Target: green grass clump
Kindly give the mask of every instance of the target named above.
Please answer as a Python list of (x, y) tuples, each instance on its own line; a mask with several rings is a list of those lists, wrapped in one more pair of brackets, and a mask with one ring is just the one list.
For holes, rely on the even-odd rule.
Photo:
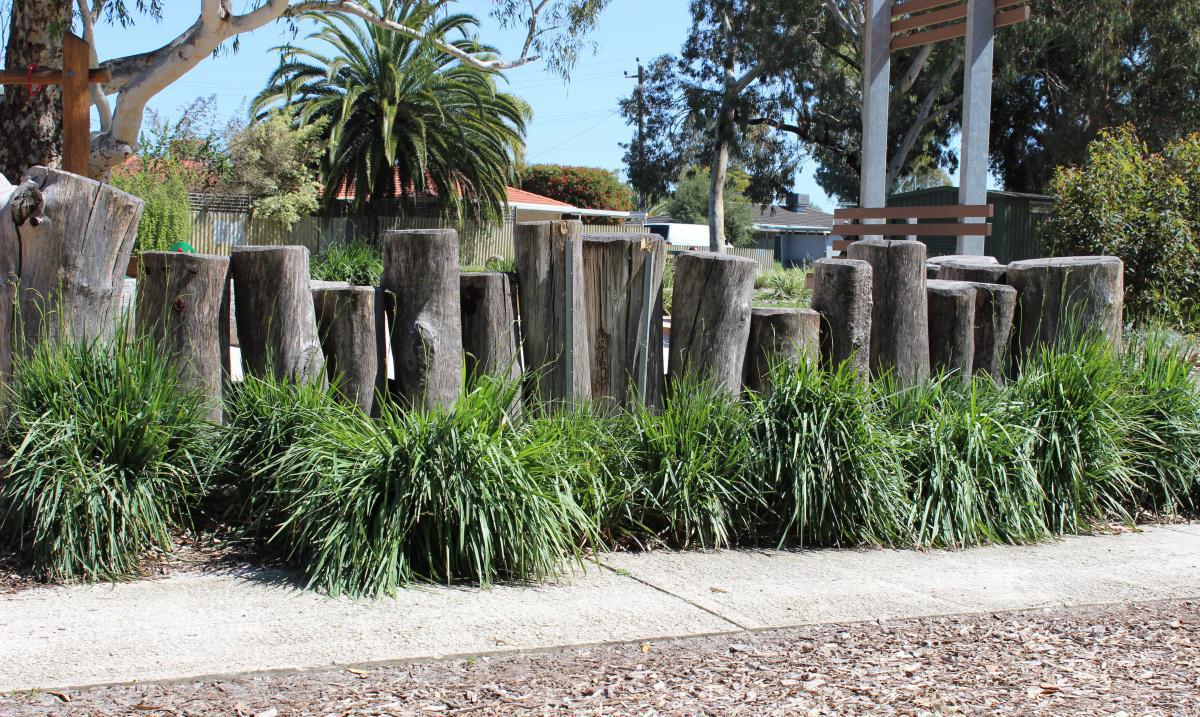
[(752, 453), (745, 405), (726, 391), (701, 380), (685, 379), (674, 383), (660, 412), (644, 406), (635, 408), (623, 423), (627, 448), (620, 485), (627, 486), (625, 498), (629, 533), (642, 533), (647, 540), (679, 548), (718, 548), (752, 541), (766, 508), (761, 478), (751, 464)]
[(755, 279), (755, 290), (754, 305), (759, 306), (806, 307), (811, 304), (811, 291), (807, 288), (806, 278), (809, 272), (808, 268), (785, 268), (777, 261), (772, 270), (759, 273)]
[(136, 576), (139, 560), (149, 548), (170, 549), (172, 529), (186, 525), (208, 472), (212, 436), (204, 402), (196, 392), (184, 390), (174, 369), (150, 341), (128, 343), (120, 332), (111, 342), (41, 342), (26, 358), (17, 358), (8, 399), (12, 417), (3, 435), (4, 477), (0, 484), (0, 528), (13, 534), (39, 577), (50, 581), (115, 580)]
[(310, 261), (310, 275), (312, 279), (324, 281), (344, 281), (355, 286), (379, 286), (384, 266), (382, 254), (379, 248), (358, 240), (347, 243), (332, 244), (313, 256)]
[(1019, 421), (1023, 414), (1008, 394), (987, 378), (963, 386), (959, 377), (947, 376), (908, 390), (884, 389), (890, 424), (900, 444), (914, 508), (912, 535), (919, 546), (964, 547), (988, 543), (1028, 543), (1048, 536), (1043, 517), (1043, 496), (1031, 458), (1034, 435)]
[(1023, 407), (1023, 422), (1035, 435), (1031, 455), (1045, 498), (1045, 517), (1048, 528), (1056, 534), (1089, 532), (1098, 522), (1113, 519), (1131, 521), (1127, 508), (1134, 500), (1135, 474), (1129, 464), (1130, 417), (1127, 412), (1123, 363), (1105, 341), (1090, 338), (1064, 348), (1042, 348), (1023, 362), (1022, 373), (1012, 388)]
[(557, 574), (567, 559), (579, 557), (579, 544), (594, 534), (586, 517), (575, 503), (566, 482), (549, 470), (556, 465), (557, 443), (544, 433), (528, 434), (512, 424), (506, 410), (512, 403), (514, 386), (491, 380), (482, 382), (447, 412), (410, 411), (386, 404), (376, 422), (352, 410), (331, 414), (284, 452), (270, 467), (279, 478), (275, 499), (281, 521), (271, 540), (304, 569), (311, 586), (332, 594), (387, 595), (414, 579), (442, 582), (471, 581), (486, 585), (498, 580), (534, 580)]
[(771, 371), (772, 391), (754, 399), (754, 439), (760, 462), (759, 468), (774, 487), (773, 509), (779, 542), (811, 546), (890, 545), (906, 543), (910, 508), (905, 493), (900, 460), (895, 440), (884, 424), (869, 384), (846, 364), (829, 372), (805, 362), (794, 365), (780, 362)]

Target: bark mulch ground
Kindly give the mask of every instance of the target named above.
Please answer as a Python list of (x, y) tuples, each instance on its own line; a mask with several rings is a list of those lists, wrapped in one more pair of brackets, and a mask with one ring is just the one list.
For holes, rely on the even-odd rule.
[(0, 696), (0, 714), (233, 715), (280, 717), (287, 715), (559, 714), (934, 715), (1200, 715), (1200, 602), (1167, 602), (809, 627), (707, 638), (450, 660), (416, 664), (174, 684), (103, 687), (78, 691)]

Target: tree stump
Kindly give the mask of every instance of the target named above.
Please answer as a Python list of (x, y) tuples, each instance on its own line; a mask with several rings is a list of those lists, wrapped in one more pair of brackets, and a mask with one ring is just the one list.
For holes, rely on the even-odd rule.
[(688, 252), (679, 256), (676, 262), (672, 316), (672, 335), (668, 366), (670, 376), (675, 380), (688, 374), (707, 380), (731, 392), (740, 391), (743, 365), (750, 328), (750, 318), (757, 265), (753, 260), (738, 256), (705, 252)]
[(870, 364), (873, 376), (879, 376), (891, 372), (900, 386), (912, 386), (929, 375), (929, 345), (926, 279), (926, 246), (918, 240), (865, 239), (851, 244), (848, 251), (850, 258), (866, 261), (872, 266), (872, 313), (870, 349)]
[(231, 251), (230, 264), (237, 304), (236, 326), (246, 373), (300, 382), (314, 382), (325, 386), (324, 361), (317, 330), (314, 305), (309, 285), (309, 252), (304, 246), (238, 246)]
[(519, 223), (514, 230), (515, 263), (517, 274), (522, 348), (529, 385), (525, 396), (548, 402), (589, 400), (591, 383), (582, 255), (582, 224), (577, 221)]
[(313, 288), (312, 293), (322, 351), (325, 357), (327, 378), (344, 401), (356, 405), (368, 415), (378, 415), (377, 397), (387, 390), (386, 343), (382, 303), (374, 287), (360, 286)]
[(652, 406), (660, 405), (663, 378), (662, 287), (666, 253), (664, 240), (652, 234), (584, 234), (582, 250), (592, 400), (601, 406), (610, 409), (643, 401)]
[(983, 255), (952, 254), (950, 255), (941, 255), (926, 258), (928, 264), (940, 265), (947, 262), (958, 261), (966, 261), (972, 263), (999, 264), (998, 260), (994, 257)]
[(821, 357), (826, 367), (835, 368), (850, 360), (852, 368), (865, 378), (869, 375), (872, 312), (872, 266), (866, 262), (846, 259), (818, 259), (813, 265), (814, 286), (811, 305), (822, 317), (820, 333)]
[(821, 316), (818, 312), (809, 309), (791, 308), (754, 308), (751, 312), (750, 329), (743, 371), (743, 384), (747, 389), (761, 393), (769, 390), (770, 369), (775, 361), (814, 361), (819, 357)]
[(1026, 260), (1010, 263), (1008, 269), (1008, 283), (1019, 292), (1016, 325), (1016, 359), (1025, 356), (1039, 346), (1058, 346), (1092, 335), (1104, 338), (1117, 350), (1121, 349), (1123, 329), (1123, 263), (1118, 257), (1094, 256)]
[(462, 332), (466, 371), (469, 380), (484, 375), (498, 376), (518, 381), (522, 374), (516, 331), (517, 300), (514, 277), (506, 273), (496, 272), (463, 273), (460, 278), (460, 300), (462, 315)]
[(207, 402), (211, 421), (222, 421), (222, 385), (231, 372), (227, 327), (229, 304), (229, 257), (154, 251), (142, 253), (136, 296), (136, 326), (140, 340), (151, 340), (176, 364), (182, 385), (198, 390)]
[(976, 291), (974, 337), (975, 349), (972, 369), (976, 375), (987, 375), (997, 382), (1002, 382), (1007, 370), (1008, 350), (1018, 292), (1010, 286), (976, 282), (971, 284)]
[(931, 370), (955, 374), (968, 380), (972, 375), (975, 350), (975, 321), (976, 291), (973, 285), (965, 282), (933, 280), (927, 282), (928, 302), (928, 329)]
[(988, 263), (961, 259), (951, 260), (940, 263), (939, 278), (944, 280), (974, 282), (990, 284), (1003, 284), (1006, 280), (1007, 266), (993, 262)]
[(380, 285), (394, 305), (391, 324), (391, 343), (394, 366), (396, 395), (407, 405), (428, 408), (448, 408), (459, 398), (463, 387), (463, 347), (461, 325), (458, 234), (454, 229), (388, 230), (383, 238), (384, 271)]
[[(117, 306), (143, 208), (142, 201), (107, 184), (55, 169), (32, 167), (21, 186), (0, 186), (0, 200), (3, 204), (4, 258), (0, 262), (5, 284), (15, 278), (19, 281), (19, 331), (27, 348), (45, 338), (86, 340), (109, 337), (115, 327)], [(8, 317), (11, 313), (0, 305), (0, 313)]]

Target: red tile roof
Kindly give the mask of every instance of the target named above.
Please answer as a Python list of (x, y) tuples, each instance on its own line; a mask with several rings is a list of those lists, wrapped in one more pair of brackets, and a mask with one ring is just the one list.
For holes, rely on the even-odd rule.
[(511, 187), (506, 187), (507, 200), (510, 204), (515, 203), (544, 205), (550, 207), (556, 208), (573, 209), (573, 205), (541, 195), (524, 190)]

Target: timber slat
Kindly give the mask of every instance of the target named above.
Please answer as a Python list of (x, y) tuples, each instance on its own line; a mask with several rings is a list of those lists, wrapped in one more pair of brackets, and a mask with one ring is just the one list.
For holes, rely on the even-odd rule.
[(952, 224), (845, 224), (835, 225), (830, 233), (839, 236), (906, 236), (910, 235), (923, 236), (990, 236), (992, 232), (992, 224)]
[(892, 16), (897, 17), (954, 4), (963, 0), (907, 0), (909, 2), (897, 3), (892, 6)]
[(852, 219), (940, 219), (963, 218), (990, 218), (994, 216), (994, 205), (958, 205), (868, 208), (846, 208), (834, 210), (835, 220)]

